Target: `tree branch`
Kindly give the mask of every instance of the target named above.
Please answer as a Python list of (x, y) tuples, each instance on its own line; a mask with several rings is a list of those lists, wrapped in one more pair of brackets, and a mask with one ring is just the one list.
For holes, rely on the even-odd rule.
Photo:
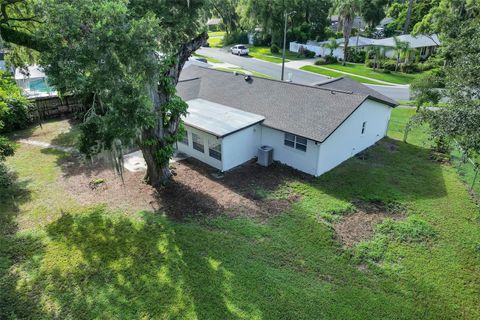
[(0, 25), (0, 35), (3, 40), (7, 42), (32, 49), (40, 52), (45, 51), (47, 47), (46, 43), (41, 42), (30, 34), (13, 29), (12, 28)]

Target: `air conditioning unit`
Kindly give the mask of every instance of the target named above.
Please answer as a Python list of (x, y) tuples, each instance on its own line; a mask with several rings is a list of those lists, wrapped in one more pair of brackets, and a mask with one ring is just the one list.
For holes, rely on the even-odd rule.
[(267, 145), (259, 147), (258, 152), (258, 158), (257, 163), (263, 166), (267, 167), (272, 164), (273, 160), (273, 148), (270, 146), (265, 146)]

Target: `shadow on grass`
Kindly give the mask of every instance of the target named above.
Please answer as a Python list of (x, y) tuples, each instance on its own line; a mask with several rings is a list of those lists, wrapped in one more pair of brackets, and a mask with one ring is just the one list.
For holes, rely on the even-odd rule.
[[(210, 262), (207, 247), (204, 252), (183, 248), (191, 238), (180, 230), (176, 230), (174, 223), (163, 217), (152, 214), (144, 214), (142, 221), (109, 215), (101, 208), (95, 208), (81, 215), (65, 214), (46, 229), (56, 251), (54, 256), (45, 258), (43, 272), (38, 278), (53, 285), (45, 292), (45, 297), (58, 307), (51, 313), (57, 318), (91, 319), (96, 318), (171, 318), (232, 319), (236, 318), (225, 304), (225, 276), (213, 268)], [(61, 255), (65, 260), (57, 260)]]
[(43, 244), (37, 236), (30, 234), (17, 234), (18, 228), (16, 221), (17, 217), (20, 212), (19, 206), (29, 201), (31, 197), (30, 193), (27, 187), (30, 181), (19, 181), (15, 173), (11, 173), (5, 174), (5, 169), (4, 164), (0, 163), (0, 174), (2, 174), (2, 184), (0, 187), (0, 319), (23, 319), (30, 318), (31, 314), (43, 315), (39, 305), (39, 297), (34, 295), (23, 295), (18, 292), (18, 283), (20, 279), (19, 271), (16, 267), (25, 263), (25, 267), (31, 270), (39, 266), (35, 260), (43, 255)]
[(363, 155), (358, 155), (350, 159), (334, 169), (319, 177), (312, 185), (325, 193), (340, 199), (350, 201), (359, 199), (367, 201), (381, 201), (385, 202), (394, 201), (407, 202), (422, 199), (433, 199), (440, 198), (446, 195), (446, 190), (441, 165), (429, 159), (430, 153), (429, 149), (405, 143), (385, 137), (374, 146), (364, 151)]

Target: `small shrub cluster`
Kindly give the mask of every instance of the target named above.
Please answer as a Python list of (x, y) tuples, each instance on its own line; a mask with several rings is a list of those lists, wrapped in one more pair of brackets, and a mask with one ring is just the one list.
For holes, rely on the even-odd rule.
[(314, 58), (316, 54), (314, 53), (316, 52), (311, 51), (306, 48), (302, 46), (300, 46), (298, 53), (306, 58)]
[(256, 46), (269, 46), (271, 43), (271, 35), (265, 34), (260, 32), (256, 32), (253, 36), (253, 45)]
[(386, 219), (380, 224), (376, 226), (375, 232), (375, 236), (370, 240), (360, 242), (354, 249), (354, 258), (359, 262), (377, 263), (384, 259), (388, 247), (391, 242), (412, 243), (421, 243), (429, 240), (435, 237), (436, 233), (432, 226), (420, 219), (415, 217), (410, 217), (403, 221), (397, 221), (390, 219)]
[(247, 44), (248, 42), (248, 36), (247, 32), (235, 31), (236, 32), (232, 32), (229, 34), (225, 34), (224, 38), (223, 39), (223, 43), (224, 45), (237, 44)]
[(366, 52), (363, 50), (349, 50), (348, 55), (348, 62), (357, 63), (365, 63), (366, 59)]
[(280, 52), (280, 48), (275, 44), (272, 44), (270, 48), (271, 53), (274, 54), (278, 54)]
[(324, 65), (328, 64), (325, 58), (321, 57), (322, 58), (317, 59), (314, 64), (317, 65)]
[(338, 61), (338, 59), (334, 56), (329, 55), (324, 57), (327, 63), (327, 64), (331, 64), (339, 62)]
[(24, 129), (30, 125), (32, 120), (30, 116), (31, 108), (29, 100), (22, 95), (20, 90), (17, 86), (9, 72), (5, 71), (0, 71), (0, 132), (8, 132), (20, 129)]

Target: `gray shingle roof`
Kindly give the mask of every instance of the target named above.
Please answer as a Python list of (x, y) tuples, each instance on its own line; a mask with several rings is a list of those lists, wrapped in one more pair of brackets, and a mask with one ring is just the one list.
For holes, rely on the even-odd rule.
[(355, 81), (350, 78), (346, 77), (342, 77), (338, 78), (332, 79), (319, 83), (315, 85), (322, 88), (352, 92), (358, 94), (368, 95), (372, 98), (379, 101), (383, 102), (389, 105), (394, 106), (399, 105), (396, 101), (389, 98), (375, 90), (367, 86)]
[[(312, 140), (322, 142), (342, 124), (370, 95), (363, 92), (355, 93), (332, 89), (302, 85), (250, 76), (250, 81), (246, 81), (243, 75), (200, 67), (192, 65), (182, 71), (177, 88), (177, 94), (185, 100), (199, 98), (260, 115), (265, 117), (263, 125), (308, 138)], [(384, 100), (384, 104), (395, 106), (388, 100)]]

